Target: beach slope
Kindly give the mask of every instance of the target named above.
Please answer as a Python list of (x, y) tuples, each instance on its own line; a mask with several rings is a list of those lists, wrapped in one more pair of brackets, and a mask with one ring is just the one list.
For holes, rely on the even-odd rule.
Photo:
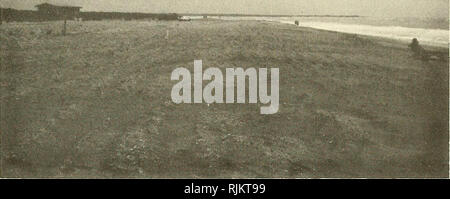
[[(98, 177), (211, 178), (278, 177), (301, 178), (332, 177), (448, 177), (448, 56), (442, 59), (425, 62), (413, 58), (406, 45), (392, 40), (304, 28), (275, 22), (247, 21), (196, 20), (189, 22), (125, 21), (69, 22), (66, 36), (60, 36), (62, 22), (2, 24), (0, 28), (0, 46), (1, 136), (2, 177)], [(259, 115), (261, 104), (174, 104), (171, 100), (171, 89), (176, 82), (169, 79), (174, 68), (185, 67), (192, 71), (194, 59), (203, 59), (203, 68), (218, 67), (224, 72), (226, 67), (261, 68), (277, 67), (280, 71), (280, 111), (272, 115)], [(438, 54), (447, 55), (449, 49), (424, 47)]]

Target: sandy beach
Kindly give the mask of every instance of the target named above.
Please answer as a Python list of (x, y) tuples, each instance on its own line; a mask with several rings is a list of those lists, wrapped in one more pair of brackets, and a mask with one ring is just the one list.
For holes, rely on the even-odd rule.
[[(116, 178), (123, 177), (150, 178), (246, 178), (389, 177), (448, 177), (449, 167), (448, 111), (449, 87), (448, 48), (424, 47), (437, 55), (444, 55), (445, 59), (424, 62), (413, 58), (405, 43), (387, 39), (326, 31), (266, 21), (193, 20), (189, 22), (167, 21), (103, 21), (69, 22), (66, 37), (60, 34), (63, 22), (27, 23), (5, 23), (0, 26), (0, 48), (1, 136), (2, 176), (13, 177)], [(223, 69), (230, 67), (254, 68), (277, 67), (280, 72), (280, 108), (278, 113), (271, 115), (259, 115), (260, 104), (174, 104), (171, 100), (171, 89), (176, 82), (170, 80), (171, 73), (175, 68), (184, 67), (192, 71), (195, 58), (203, 60), (203, 68), (216, 67)]]

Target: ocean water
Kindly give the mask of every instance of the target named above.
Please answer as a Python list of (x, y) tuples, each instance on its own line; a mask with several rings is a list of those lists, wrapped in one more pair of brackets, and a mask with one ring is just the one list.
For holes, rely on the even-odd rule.
[(406, 41), (410, 41), (414, 38), (417, 38), (421, 44), (445, 47), (449, 47), (449, 23), (448, 19), (442, 18), (397, 18), (363, 17), (343, 17), (339, 18), (335, 17), (213, 17), (216, 18), (226, 20), (259, 20), (272, 21), (294, 25), (296, 20), (298, 20), (300, 26), (333, 31), (372, 36), (382, 37)]

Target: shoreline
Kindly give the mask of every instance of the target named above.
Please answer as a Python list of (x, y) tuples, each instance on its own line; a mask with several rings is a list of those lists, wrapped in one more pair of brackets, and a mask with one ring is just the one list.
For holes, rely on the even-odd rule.
[[(449, 31), (444, 29), (436, 29), (414, 28), (399, 26), (383, 26), (360, 24), (338, 23), (334, 22), (300, 22), (299, 27), (311, 28), (319, 30), (331, 31), (335, 32), (351, 34), (355, 34), (363, 36), (369, 36), (390, 39), (399, 41), (404, 42), (410, 42), (414, 38), (418, 38), (420, 43), (427, 46), (446, 48), (449, 48), (449, 44), (448, 42), (449, 36)], [(447, 42), (441, 42), (433, 41), (429, 39), (422, 39), (417, 35), (422, 35), (427, 33), (431, 31), (439, 32), (442, 37), (447, 37)], [(395, 36), (389, 35), (390, 33), (375, 33), (376, 31), (381, 32), (388, 30), (389, 29), (399, 29), (405, 32), (409, 32), (410, 36)], [(295, 25), (295, 20), (291, 21), (272, 19), (258, 19), (250, 19), (248, 20), (262, 21), (275, 22), (284, 24)], [(222, 20), (241, 21), (239, 20), (246, 21), (241, 19), (228, 19), (218, 18), (214, 17), (214, 19)], [(413, 33), (418, 31), (422, 33)], [(365, 29), (365, 31), (361, 31), (361, 29)], [(360, 31), (354, 31), (355, 29)], [(373, 29), (375, 30), (368, 30)]]

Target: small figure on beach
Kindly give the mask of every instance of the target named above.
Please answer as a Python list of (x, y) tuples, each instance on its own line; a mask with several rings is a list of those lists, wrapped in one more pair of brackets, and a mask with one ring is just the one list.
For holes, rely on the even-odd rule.
[(428, 54), (425, 49), (421, 46), (420, 45), (418, 40), (416, 39), (418, 38), (413, 38), (411, 44), (408, 45), (409, 47), (412, 51), (415, 58), (418, 58), (424, 61), (427, 61), (429, 58)]

